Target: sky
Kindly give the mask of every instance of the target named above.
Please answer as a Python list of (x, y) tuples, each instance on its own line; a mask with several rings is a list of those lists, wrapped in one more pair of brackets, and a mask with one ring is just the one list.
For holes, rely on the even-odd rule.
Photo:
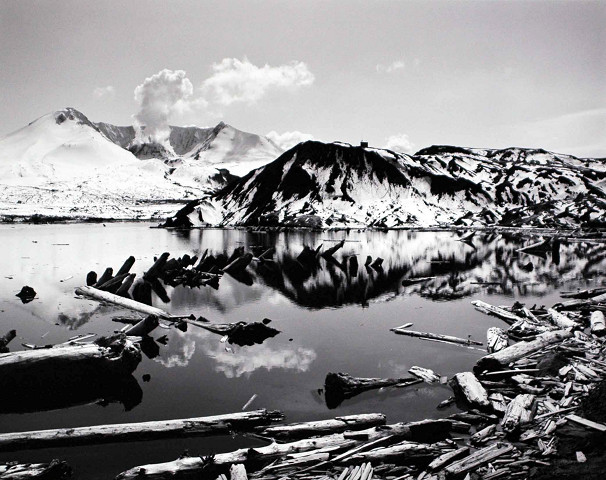
[(269, 136), (284, 147), (310, 137), (324, 141), (360, 142), (412, 152), (433, 144), (449, 144), (472, 147), (501, 148), (513, 146), (534, 147), (581, 156), (606, 156), (606, 1), (509, 1), (249, 0), (243, 1), (169, 0), (161, 1), (51, 0), (0, 0), (0, 138), (43, 115), (68, 106), (81, 110), (89, 119), (123, 125), (144, 124), (161, 136), (166, 124), (212, 126), (221, 120), (242, 130)]

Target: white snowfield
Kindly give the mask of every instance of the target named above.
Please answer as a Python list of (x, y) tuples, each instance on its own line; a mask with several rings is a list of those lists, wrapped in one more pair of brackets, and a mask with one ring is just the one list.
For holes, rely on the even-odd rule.
[(127, 149), (134, 138), (134, 128), (92, 123), (76, 109), (68, 108), (41, 117), (25, 127), (0, 139), (0, 217), (27, 217), (35, 215), (81, 219), (97, 218), (110, 219), (135, 219), (166, 218), (187, 202), (212, 192), (225, 185), (229, 174), (219, 170), (226, 169), (233, 175), (243, 174), (275, 159), (283, 152), (268, 139), (243, 132), (222, 123), (213, 128), (175, 128), (175, 145), (162, 146), (147, 144), (138, 149), (145, 153), (158, 152), (158, 158), (139, 158)]
[(168, 220), (167, 226), (238, 225), (269, 225), (310, 226), (323, 228), (364, 227), (391, 228), (411, 226), (472, 226), (495, 225), (557, 227), (594, 226), (604, 222), (606, 210), (606, 162), (602, 159), (584, 159), (533, 149), (510, 148), (501, 150), (472, 149), (444, 146), (428, 147), (411, 156), (381, 149), (357, 147), (341, 143), (326, 144), (310, 141), (299, 144), (268, 165), (253, 171), (236, 183), (207, 198), (196, 209), (187, 209)]

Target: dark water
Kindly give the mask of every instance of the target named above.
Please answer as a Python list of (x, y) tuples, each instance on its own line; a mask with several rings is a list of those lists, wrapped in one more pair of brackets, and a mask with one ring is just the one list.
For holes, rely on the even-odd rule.
[[(449, 376), (472, 367), (482, 350), (394, 335), (389, 329), (412, 321), (414, 329), (484, 340), (487, 327), (504, 325), (498, 320), (475, 311), (469, 301), (479, 298), (498, 306), (516, 301), (549, 306), (560, 300), (558, 292), (597, 284), (595, 279), (606, 270), (606, 245), (563, 242), (558, 255), (532, 256), (519, 253), (515, 249), (539, 239), (477, 233), (470, 247), (451, 232), (357, 232), (265, 234), (233, 230), (178, 232), (150, 229), (144, 224), (0, 226), (3, 250), (0, 260), (0, 334), (14, 328), (19, 335), (10, 346), (14, 352), (20, 343), (55, 344), (79, 333), (108, 334), (122, 326), (111, 321), (112, 316), (130, 313), (74, 297), (73, 288), (85, 284), (86, 272), (112, 266), (116, 270), (131, 253), (137, 260), (132, 271), (141, 274), (153, 263), (153, 257), (167, 251), (173, 255), (230, 252), (236, 247), (277, 247), (272, 269), (253, 262), (246, 277), (223, 276), (218, 289), (167, 288), (171, 301), (166, 305), (154, 297), (154, 304), (176, 314), (199, 314), (214, 322), (259, 321), (268, 317), (281, 333), (259, 345), (241, 347), (220, 342), (221, 336), (191, 326), (187, 332), (157, 329), (152, 336), (168, 335), (168, 345), (159, 345), (159, 357), (143, 359), (130, 383), (100, 402), (93, 383), (87, 391), (32, 401), (38, 411), (22, 404), (0, 413), (0, 432), (192, 417), (240, 411), (253, 394), (258, 395), (249, 408), (281, 409), (290, 421), (312, 420), (356, 413), (383, 412), (391, 422), (449, 415), (456, 407), (438, 411), (436, 405), (452, 394), (448, 386), (423, 384), (401, 389), (385, 389), (366, 392), (329, 410), (321, 390), (327, 372), (338, 371), (364, 377), (403, 377), (414, 364)], [(210, 439), (186, 439), (2, 453), (0, 460), (45, 461), (55, 457), (69, 461), (79, 478), (108, 479), (137, 464), (173, 460), (186, 449), (192, 454), (205, 454), (261, 444), (256, 439), (218, 437)], [(321, 261), (317, 269), (307, 272), (295, 262), (304, 245), (329, 247), (344, 237), (346, 244), (335, 256), (337, 262)], [(34, 287), (38, 294), (36, 300), (23, 305), (15, 295), (24, 284)], [(344, 256), (356, 254), (360, 265), (354, 276), (339, 265)], [(402, 286), (402, 278), (434, 275), (438, 278), (422, 285)], [(365, 269), (366, 255), (384, 258), (382, 270)], [(152, 375), (150, 382), (141, 381), (144, 374)]]

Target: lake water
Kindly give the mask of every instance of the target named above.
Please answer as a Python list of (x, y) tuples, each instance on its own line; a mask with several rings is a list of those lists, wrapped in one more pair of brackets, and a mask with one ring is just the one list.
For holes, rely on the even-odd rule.
[[(126, 391), (101, 403), (98, 398), (75, 398), (60, 407), (39, 400), (37, 411), (18, 412), (19, 406), (0, 412), (0, 432), (193, 417), (239, 411), (254, 394), (258, 395), (248, 409), (264, 408), (282, 410), (289, 421), (305, 421), (358, 413), (382, 412), (393, 422), (445, 416), (456, 411), (456, 406), (437, 411), (436, 405), (451, 395), (449, 386), (420, 384), (405, 388), (367, 391), (332, 408), (327, 407), (322, 388), (327, 372), (343, 372), (362, 377), (404, 377), (414, 364), (448, 376), (470, 369), (483, 352), (481, 348), (471, 348), (395, 335), (389, 329), (412, 321), (414, 329), (485, 341), (487, 327), (504, 325), (500, 320), (475, 311), (469, 301), (477, 298), (496, 305), (510, 305), (515, 301), (550, 306), (560, 300), (559, 291), (596, 285), (596, 278), (606, 270), (606, 246), (598, 244), (562, 243), (558, 257), (548, 253), (544, 258), (518, 253), (516, 249), (537, 239), (503, 234), (476, 233), (471, 247), (452, 232), (318, 232), (258, 233), (241, 230), (198, 230), (182, 232), (153, 229), (140, 224), (0, 225), (0, 334), (16, 328), (18, 337), (9, 345), (13, 352), (23, 343), (42, 345), (60, 343), (79, 333), (109, 334), (122, 326), (110, 318), (131, 313), (74, 296), (75, 287), (85, 284), (86, 274), (93, 269), (100, 275), (108, 265), (116, 271), (130, 254), (137, 258), (132, 271), (140, 275), (165, 251), (176, 257), (210, 252), (230, 254), (236, 248), (276, 247), (272, 269), (253, 261), (245, 279), (223, 275), (218, 288), (167, 288), (171, 301), (165, 305), (155, 296), (153, 304), (176, 314), (194, 314), (218, 323), (272, 319), (271, 326), (282, 332), (259, 345), (241, 347), (220, 342), (221, 336), (190, 326), (188, 331), (156, 329), (152, 336), (168, 335), (168, 345), (159, 345), (159, 355), (152, 359), (144, 357)], [(58, 457), (73, 465), (77, 478), (110, 479), (123, 470), (140, 464), (173, 460), (186, 450), (193, 454), (209, 454), (262, 444), (258, 439), (225, 436), (208, 439), (183, 439), (0, 453), (0, 460), (45, 461)], [(335, 254), (336, 262), (321, 261), (316, 271), (304, 272), (295, 260), (305, 245), (330, 247), (343, 238), (346, 245)], [(353, 276), (338, 265), (346, 255), (357, 255), (360, 266)], [(24, 305), (15, 295), (26, 284), (36, 289), (37, 299)], [(427, 283), (402, 287), (403, 277), (437, 276)], [(384, 258), (382, 269), (364, 268), (367, 255)], [(149, 383), (142, 380), (144, 373), (151, 376)]]

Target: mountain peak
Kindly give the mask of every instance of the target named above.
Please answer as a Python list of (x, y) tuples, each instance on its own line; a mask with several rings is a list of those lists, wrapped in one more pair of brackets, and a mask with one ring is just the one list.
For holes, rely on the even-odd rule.
[(66, 107), (66, 108), (53, 112), (54, 119), (57, 124), (60, 125), (66, 121), (70, 120), (74, 121), (79, 124), (83, 124), (91, 127), (98, 130), (94, 124), (80, 111), (72, 107)]

